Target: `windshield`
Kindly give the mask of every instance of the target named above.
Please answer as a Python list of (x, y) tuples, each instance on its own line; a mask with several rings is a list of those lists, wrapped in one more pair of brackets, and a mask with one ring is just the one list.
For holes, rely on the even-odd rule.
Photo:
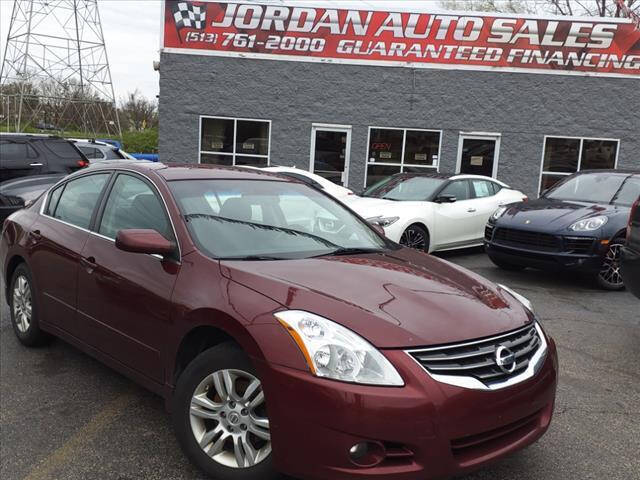
[(545, 195), (545, 198), (568, 201), (575, 201), (604, 204), (612, 204), (630, 206), (640, 194), (640, 177), (607, 172), (603, 173), (580, 174), (565, 181)]
[(389, 246), (387, 242), (372, 230), (370, 226), (356, 217), (340, 203), (304, 184), (274, 181), (189, 180), (169, 182), (170, 187), (186, 221), (190, 233), (203, 252), (214, 258), (257, 260), (306, 258), (323, 255), (381, 251)]
[(444, 179), (421, 176), (408, 177), (406, 176), (399, 176), (386, 179), (371, 187), (364, 192), (363, 196), (399, 201), (425, 201), (431, 198), (440, 187), (445, 183)]

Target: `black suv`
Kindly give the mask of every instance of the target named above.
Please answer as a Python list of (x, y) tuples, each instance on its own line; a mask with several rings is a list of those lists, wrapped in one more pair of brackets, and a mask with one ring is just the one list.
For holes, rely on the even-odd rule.
[(15, 134), (0, 134), (0, 183), (12, 179), (34, 175), (55, 174), (69, 174), (77, 170), (88, 166), (89, 162), (83, 153), (71, 142), (59, 137), (43, 135)]
[(628, 289), (636, 296), (640, 299), (640, 196), (632, 208), (627, 230), (626, 241), (626, 245), (622, 250), (622, 271), (624, 282)]

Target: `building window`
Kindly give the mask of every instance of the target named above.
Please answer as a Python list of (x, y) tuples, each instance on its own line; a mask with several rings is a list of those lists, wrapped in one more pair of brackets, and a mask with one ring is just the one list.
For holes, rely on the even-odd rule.
[(271, 121), (212, 117), (201, 117), (200, 163), (232, 166), (239, 165), (247, 165), (261, 167), (269, 166)]
[(540, 186), (540, 192), (547, 190), (566, 177), (581, 170), (592, 169), (612, 169), (616, 167), (619, 144), (619, 140), (561, 137), (546, 137), (545, 141)]
[(387, 176), (402, 172), (426, 172), (438, 169), (442, 131), (411, 129), (400, 129), (377, 127), (369, 127), (369, 139), (366, 186), (372, 185)]

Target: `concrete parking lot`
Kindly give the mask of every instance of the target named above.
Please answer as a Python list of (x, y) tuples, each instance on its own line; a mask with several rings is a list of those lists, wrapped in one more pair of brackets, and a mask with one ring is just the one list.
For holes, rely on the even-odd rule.
[[(184, 458), (173, 435), (162, 400), (61, 341), (43, 349), (29, 350), (19, 345), (13, 334), (5, 301), (1, 296), (0, 350), (0, 479), (79, 479), (122, 480), (145, 479), (171, 480), (204, 478)], [(598, 290), (590, 282), (567, 275), (553, 275), (530, 271), (515, 273), (497, 270), (480, 250), (473, 250), (443, 256), (491, 279), (511, 286), (533, 301), (545, 326), (557, 341), (561, 364), (561, 376), (554, 422), (548, 434), (537, 444), (465, 479), (470, 480), (589, 479), (628, 480), (639, 477), (640, 463), (640, 302), (627, 292), (611, 293)]]

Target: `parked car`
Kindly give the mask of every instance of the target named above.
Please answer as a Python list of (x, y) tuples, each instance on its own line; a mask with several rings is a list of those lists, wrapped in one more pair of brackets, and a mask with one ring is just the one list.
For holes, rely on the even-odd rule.
[[(197, 466), (217, 480), (269, 480), (278, 471), (301, 478), (333, 479), (394, 478), (425, 480), (470, 471), (537, 441), (550, 426), (558, 376), (556, 346), (537, 320), (530, 302), (519, 294), (454, 265), (392, 243), (330, 196), (301, 182), (253, 170), (207, 166), (170, 167), (153, 163), (102, 163), (65, 179), (31, 206), (13, 215), (5, 224), (0, 243), (0, 256), (15, 335), (27, 346), (42, 344), (55, 334), (166, 398), (181, 447)], [(291, 204), (306, 206), (308, 230), (289, 217)]]
[(632, 207), (626, 234), (626, 246), (622, 248), (622, 271), (623, 281), (625, 285), (636, 297), (640, 298), (640, 196)]
[(572, 270), (593, 276), (602, 288), (616, 291), (625, 287), (620, 272), (620, 255), (625, 242), (626, 229), (632, 203), (640, 194), (640, 171), (596, 170), (581, 172), (567, 177), (535, 201), (502, 207), (490, 218), (486, 230), (485, 240), (487, 252), (494, 263), (503, 269), (518, 270), (528, 267), (557, 270)]
[(44, 192), (64, 177), (64, 174), (52, 174), (48, 175), (40, 175), (17, 178), (0, 183), (0, 226), (7, 217), (21, 209), (30, 202), (35, 200)]
[(136, 159), (115, 145), (101, 141), (89, 139), (70, 139), (78, 147), (91, 163), (102, 161), (125, 160), (134, 160)]
[(62, 138), (54, 136), (29, 134), (0, 133), (0, 182), (17, 178), (34, 175), (61, 174), (69, 174), (90, 165), (88, 160), (76, 146), (71, 142)]
[(308, 171), (292, 167), (283, 167), (277, 166), (264, 168), (265, 171), (276, 173), (299, 180), (309, 185), (324, 191), (335, 198), (344, 202), (348, 201), (355, 197), (354, 191), (336, 184), (320, 176)]
[(482, 245), (485, 226), (489, 218), (500, 206), (528, 199), (526, 195), (493, 178), (471, 175), (461, 175), (401, 173), (384, 179), (363, 192), (362, 197), (349, 202), (349, 206), (371, 223), (383, 228), (387, 237), (403, 245), (426, 252), (463, 248)]

